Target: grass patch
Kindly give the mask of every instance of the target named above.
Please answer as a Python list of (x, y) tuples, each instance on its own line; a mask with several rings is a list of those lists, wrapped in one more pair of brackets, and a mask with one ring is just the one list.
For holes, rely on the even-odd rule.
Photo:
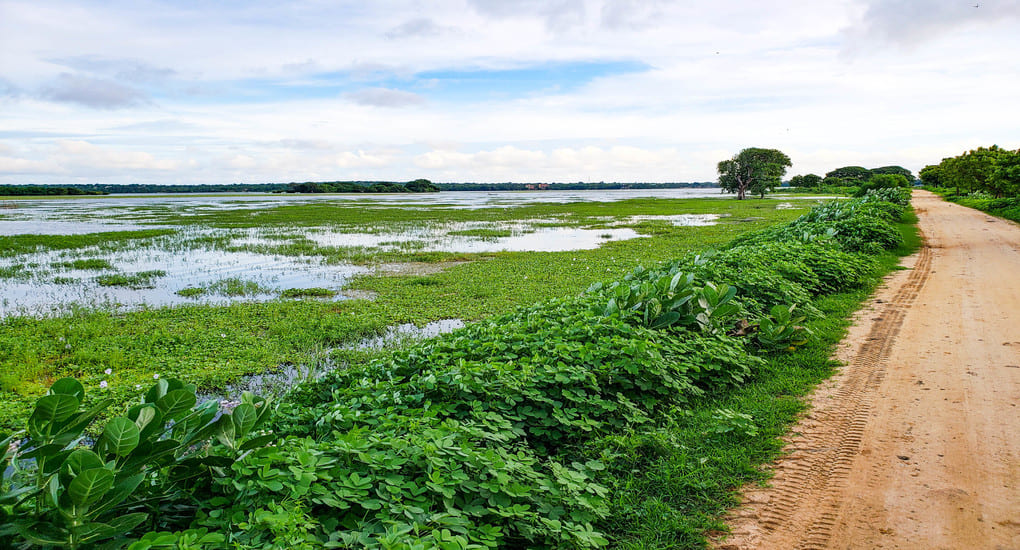
[(476, 229), (472, 229), (452, 231), (446, 233), (451, 236), (476, 237), (489, 240), (495, 240), (499, 238), (509, 237), (513, 235), (513, 231), (506, 229), (495, 229), (480, 228)]
[(9, 257), (17, 255), (48, 250), (61, 250), (76, 249), (95, 246), (100, 246), (105, 249), (113, 249), (129, 245), (134, 241), (143, 240), (174, 234), (176, 230), (168, 229), (150, 229), (145, 230), (94, 233), (81, 235), (16, 235), (4, 238), (4, 242), (0, 250), (0, 257)]
[(86, 259), (78, 259), (66, 262), (53, 262), (50, 267), (56, 268), (82, 270), (107, 270), (114, 269), (114, 266), (107, 260), (99, 258), (90, 258)]
[(127, 274), (121, 273), (97, 276), (95, 280), (100, 286), (115, 287), (137, 288), (154, 288), (153, 279), (165, 276), (166, 272), (162, 270), (149, 270), (145, 271)]
[(322, 298), (335, 296), (337, 292), (329, 289), (317, 287), (311, 288), (294, 288), (286, 289), (280, 293), (281, 297), (286, 298), (319, 297)]

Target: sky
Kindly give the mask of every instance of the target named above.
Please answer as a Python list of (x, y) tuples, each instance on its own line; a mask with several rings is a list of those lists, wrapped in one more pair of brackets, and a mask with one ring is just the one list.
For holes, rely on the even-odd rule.
[(106, 0), (100, 1), (0, 0), (0, 184), (144, 183), (195, 184), (428, 179), (439, 182), (715, 181), (717, 163), (748, 147), (779, 148), (793, 159), (788, 175), (826, 172), (844, 165), (922, 167), (979, 146), (1020, 147), (1020, 0), (716, 0), (709, 2), (654, 0), (469, 0), (289, 1)]

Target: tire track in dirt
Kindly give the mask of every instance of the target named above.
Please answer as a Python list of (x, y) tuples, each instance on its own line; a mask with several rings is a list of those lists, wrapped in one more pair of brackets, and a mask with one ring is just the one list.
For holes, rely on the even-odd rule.
[(1020, 549), (1020, 413), (1020, 335), (1020, 226), (942, 200), (928, 192), (915, 192), (914, 203), (925, 239), (923, 250), (903, 263), (913, 270), (894, 272), (855, 316), (855, 321), (835, 354), (847, 365), (812, 393), (810, 410), (787, 439), (788, 454), (776, 461), (772, 487), (745, 487), (744, 504), (727, 518), (733, 533), (715, 546), (722, 549), (955, 549), (959, 548)]
[(854, 368), (845, 368), (830, 386), (834, 391), (815, 397), (815, 406), (799, 426), (800, 437), (789, 442), (788, 453), (777, 464), (777, 475), (771, 481), (771, 488), (745, 490), (744, 506), (734, 512), (728, 520), (733, 532), (718, 548), (722, 550), (740, 550), (754, 548), (785, 548), (801, 550), (826, 549), (842, 503), (841, 492), (845, 485), (854, 459), (860, 449), (863, 434), (873, 408), (875, 390), (883, 380), (887, 359), (902, 325), (905, 314), (931, 273), (931, 247), (924, 246), (912, 259), (915, 263), (905, 277), (888, 276), (884, 291), (872, 299), (864, 310), (873, 316), (869, 331), (849, 362)]

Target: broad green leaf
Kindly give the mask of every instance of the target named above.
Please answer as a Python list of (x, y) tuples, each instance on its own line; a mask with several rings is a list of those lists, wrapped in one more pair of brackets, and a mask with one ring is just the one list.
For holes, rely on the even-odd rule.
[(114, 475), (112, 471), (105, 468), (95, 468), (84, 471), (71, 481), (68, 487), (68, 494), (72, 502), (77, 506), (88, 506), (96, 502), (103, 497), (112, 486), (114, 481)]
[(654, 319), (649, 326), (652, 329), (658, 329), (669, 326), (677, 322), (681, 318), (680, 314), (674, 311), (670, 311)]
[(66, 424), (61, 427), (58, 433), (63, 433), (72, 434), (76, 437), (90, 424), (95, 417), (114, 402), (113, 399), (103, 399), (91, 408), (75, 415), (67, 420)]
[(145, 478), (145, 473), (138, 473), (138, 474), (121, 479), (117, 477), (113, 486), (97, 504), (91, 513), (96, 516), (117, 505), (124, 501), (138, 486)]
[(168, 382), (164, 379), (159, 379), (147, 392), (144, 399), (148, 403), (154, 403), (164, 396), (165, 396), (168, 391)]
[(56, 526), (49, 522), (40, 521), (30, 525), (17, 524), (16, 528), (19, 534), (31, 543), (42, 546), (63, 546), (67, 545), (70, 533), (65, 529)]
[(257, 417), (257, 412), (254, 406), (245, 402), (235, 407), (231, 415), (233, 421), (235, 430), (235, 434), (237, 438), (244, 437), (250, 431), (255, 424)]
[(152, 434), (164, 427), (162, 423), (163, 416), (155, 406), (150, 404), (140, 406), (136, 411), (133, 419), (140, 432), (140, 439), (146, 439)]
[(224, 415), (217, 421), (216, 426), (217, 426), (216, 437), (220, 442), (230, 448), (234, 448), (235, 444), (235, 430), (233, 421), (229, 416)]
[(64, 462), (64, 470), (71, 480), (76, 477), (86, 470), (104, 467), (104, 462), (99, 455), (92, 451), (87, 449), (75, 449), (67, 458)]
[(78, 409), (80, 402), (75, 396), (64, 394), (52, 394), (41, 397), (37, 402), (35, 409), (29, 419), (28, 426), (31, 435), (36, 438), (43, 438), (52, 432), (56, 424), (71, 417)]
[(125, 417), (117, 417), (110, 420), (104, 429), (99, 439), (99, 444), (104, 446), (106, 450), (120, 457), (126, 456), (129, 453), (138, 445), (140, 438), (140, 433), (138, 427), (129, 419)]
[(172, 419), (177, 420), (184, 414), (190, 411), (197, 401), (195, 394), (183, 389), (178, 389), (167, 392), (167, 394), (156, 401), (156, 406), (164, 416), (164, 419)]
[(66, 377), (58, 380), (52, 385), (48, 391), (48, 394), (58, 394), (71, 395), (75, 397), (80, 401), (84, 398), (85, 390), (83, 386), (77, 379)]

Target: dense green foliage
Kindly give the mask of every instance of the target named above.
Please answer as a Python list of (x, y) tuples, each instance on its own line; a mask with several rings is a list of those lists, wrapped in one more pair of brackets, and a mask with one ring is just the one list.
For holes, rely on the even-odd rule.
[(924, 185), (949, 200), (1014, 221), (1020, 221), (1020, 150), (1012, 151), (993, 146), (980, 147), (957, 156), (943, 159), (938, 165), (927, 165), (920, 173)]
[[(387, 229), (448, 222), (497, 222), (527, 219), (557, 220), (556, 227), (629, 227), (648, 238), (605, 242), (597, 249), (556, 252), (431, 253), (303, 246), (280, 243), (271, 253), (319, 256), (326, 262), (355, 261), (368, 264), (412, 260), (429, 264), (410, 264), (422, 273), (379, 273), (357, 278), (344, 288), (375, 299), (328, 301), (308, 299), (261, 302), (237, 301), (226, 306), (203, 304), (135, 311), (77, 310), (72, 314), (46, 317), (8, 316), (0, 322), (0, 427), (23, 426), (26, 411), (53, 380), (66, 376), (78, 377), (90, 392), (103, 380), (109, 381), (108, 393), (126, 400), (134, 384), (145, 384), (155, 374), (176, 377), (205, 389), (220, 388), (240, 375), (259, 373), (282, 364), (317, 365), (325, 350), (351, 345), (385, 331), (387, 326), (454, 318), (474, 320), (554, 297), (576, 295), (597, 281), (626, 275), (636, 264), (651, 265), (682, 250), (698, 251), (722, 245), (739, 234), (792, 219), (804, 210), (778, 208), (776, 201), (735, 201), (719, 199), (635, 199), (611, 203), (533, 204), (507, 208), (401, 208), (318, 201), (304, 205), (286, 203), (271, 209), (218, 209), (180, 213), (157, 210), (131, 213), (155, 224), (180, 226), (182, 234), (203, 224), (231, 228), (270, 227), (294, 228), (296, 242), (316, 244), (303, 238), (304, 229), (339, 220), (356, 228)], [(86, 246), (102, 250), (149, 245), (148, 238), (159, 248), (181, 246), (178, 232), (161, 229), (84, 235), (25, 235), (1, 239), (0, 256), (47, 250), (69, 251)], [(184, 294), (248, 296), (263, 291), (244, 279), (228, 278), (207, 286), (182, 289)], [(695, 227), (675, 226), (666, 219), (647, 219), (685, 213), (722, 215), (718, 225)], [(0, 276), (20, 276), (37, 269), (22, 261), (0, 272)], [(112, 378), (103, 374), (107, 368), (116, 373)]]
[(428, 180), (424, 179), (419, 179), (404, 184), (392, 182), (379, 182), (343, 181), (292, 183), (284, 190), (288, 193), (406, 193), (439, 192), (440, 188)]
[(815, 174), (809, 174), (793, 176), (789, 182), (790, 186), (811, 189), (816, 189), (821, 186), (823, 179), (822, 177)]
[(34, 185), (28, 186), (0, 185), (0, 196), (66, 196), (89, 195), (102, 195), (106, 192), (91, 190), (84, 190), (76, 187), (62, 186), (48, 186)]
[[(775, 453), (779, 428), (800, 405), (789, 395), (830, 368), (824, 346), (813, 348), (805, 324), (813, 317), (829, 340), (838, 329), (826, 324), (825, 312), (848, 313), (847, 304), (828, 302), (824, 295), (864, 287), (874, 274), (875, 258), (903, 242), (896, 222), (903, 214), (906, 197), (900, 190), (880, 190), (850, 201), (826, 203), (789, 224), (741, 238), (714, 254), (694, 254), (596, 286), (582, 296), (542, 302), (341, 370), (299, 388), (285, 399), (271, 424), (275, 444), (216, 463), (222, 473), (189, 494), (165, 497), (162, 506), (190, 505), (192, 515), (153, 514), (154, 525), (125, 532), (142, 544), (162, 536), (170, 547), (213, 548), (495, 548), (686, 547), (698, 545), (736, 482), (762, 476), (753, 466)], [(822, 357), (784, 367), (776, 352), (799, 348)], [(816, 365), (795, 376), (798, 385), (783, 387), (772, 371)], [(115, 480), (115, 473), (89, 474)]]
[[(47, 395), (38, 400), (27, 424), (27, 438), (15, 433), (1, 442), (3, 476), (0, 480), (0, 545), (8, 549), (25, 542), (47, 548), (120, 548), (133, 540), (129, 532), (156, 531), (165, 526), (187, 522), (205, 488), (237, 460), (276, 439), (259, 431), (273, 411), (268, 401), (246, 393), (231, 411), (221, 411), (214, 400), (196, 406), (195, 386), (172, 379), (158, 380), (126, 414), (109, 419), (102, 428), (89, 431), (98, 416), (115, 401), (106, 397), (84, 408), (85, 388), (73, 377), (55, 381)], [(199, 534), (204, 543), (223, 543), (224, 537)], [(81, 445), (85, 433), (98, 434), (90, 445)]]
[(737, 153), (733, 158), (719, 162), (717, 167), (720, 187), (726, 191), (736, 193), (739, 200), (743, 200), (748, 192), (756, 194), (763, 198), (767, 192), (779, 186), (787, 167), (792, 165), (790, 158), (784, 153), (775, 149), (753, 148), (746, 148)]
[(952, 188), (955, 195), (964, 195), (970, 193), (984, 193), (996, 198), (1015, 196), (1020, 195), (1020, 150), (1014, 151), (999, 148), (996, 144), (989, 147), (979, 147), (954, 157), (945, 158), (937, 165), (927, 165), (920, 173), (922, 182), (930, 188)]

